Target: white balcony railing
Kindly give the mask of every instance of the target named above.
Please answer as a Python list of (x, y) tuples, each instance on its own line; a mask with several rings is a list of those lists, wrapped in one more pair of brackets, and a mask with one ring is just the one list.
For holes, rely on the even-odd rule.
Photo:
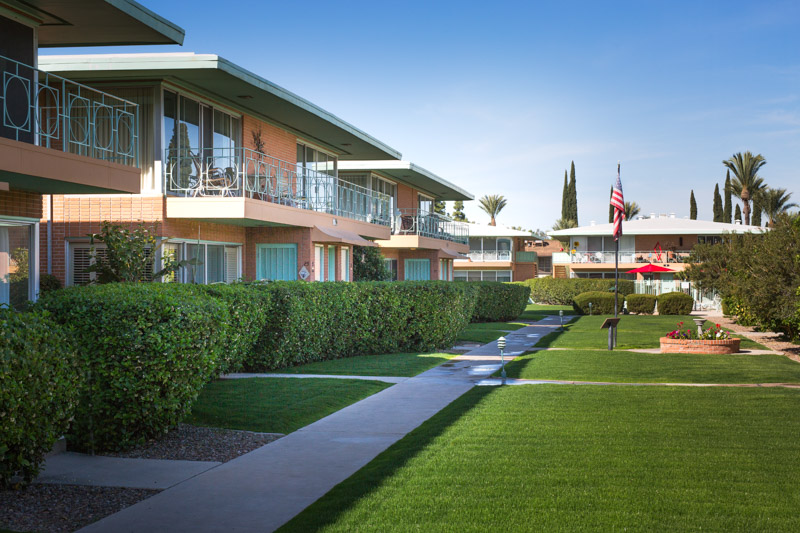
[(512, 252), (507, 250), (502, 251), (470, 251), (468, 254), (469, 259), (474, 262), (506, 261), (511, 261), (512, 256)]
[[(619, 251), (619, 263), (656, 263), (660, 264), (671, 263), (682, 263), (689, 256), (690, 251), (658, 251), (649, 250), (647, 251)], [(570, 254), (570, 263), (615, 263), (615, 252), (588, 251), (586, 252), (579, 251)]]

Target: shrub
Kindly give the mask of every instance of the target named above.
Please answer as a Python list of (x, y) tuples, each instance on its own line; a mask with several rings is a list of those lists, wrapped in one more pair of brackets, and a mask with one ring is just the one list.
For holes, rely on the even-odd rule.
[(514, 320), (522, 314), (526, 308), (531, 289), (523, 284), (515, 283), (490, 282), (468, 282), (479, 290), (474, 313), (470, 321), (474, 322), (490, 322)]
[(269, 370), (306, 362), (365, 354), (375, 354), (405, 351), (423, 351), (452, 345), (458, 333), (466, 327), (474, 311), (477, 290), (469, 285), (449, 282), (426, 281), (422, 282), (401, 282), (316, 283), (288, 282), (258, 283), (250, 285), (254, 290), (270, 292), (270, 310), (265, 326), (252, 358), (244, 364), (248, 370)]
[(85, 377), (74, 421), (67, 437), (71, 445), (84, 450), (115, 450), (135, 445), (164, 432), (182, 419), (204, 383), (214, 375), (217, 362), (226, 346), (230, 316), (223, 302), (210, 297), (199, 287), (191, 285), (114, 283), (105, 285), (69, 288), (45, 294), (36, 306), (50, 311), (58, 322), (70, 325)]
[(40, 279), (40, 294), (62, 288), (61, 282), (56, 276), (49, 274), (41, 274)]
[(654, 313), (657, 297), (658, 296), (646, 294), (631, 294), (626, 296), (627, 308), (630, 313), (645, 314), (652, 314)]
[[(613, 292), (614, 286), (614, 279), (560, 278), (544, 277), (527, 280), (523, 283), (531, 287), (531, 297), (534, 302), (553, 305), (571, 305), (575, 297), (582, 293), (596, 291), (608, 291)], [(620, 280), (618, 293), (622, 296), (634, 293), (634, 283), (630, 280)]]
[(659, 315), (686, 315), (692, 312), (694, 300), (691, 296), (682, 292), (672, 292), (659, 295), (657, 299)]
[(78, 372), (74, 353), (62, 329), (41, 312), (20, 314), (6, 309), (0, 309), (0, 410), (0, 488), (8, 488), (18, 476), (26, 484), (36, 476), (44, 456), (52, 447), (55, 441), (66, 431), (77, 401)]
[(220, 300), (227, 308), (230, 319), (227, 329), (227, 345), (221, 354), (217, 364), (217, 372), (221, 374), (241, 371), (246, 360), (252, 358), (258, 342), (265, 329), (268, 315), (271, 310), (271, 296), (269, 292), (261, 290), (255, 290), (252, 286), (242, 283), (201, 285), (197, 287), (211, 297)]
[(594, 315), (614, 314), (614, 302), (615, 300), (614, 293), (595, 291), (581, 293), (575, 297), (572, 303), (576, 312), (582, 314), (590, 314), (589, 304), (591, 301), (592, 305), (591, 313)]

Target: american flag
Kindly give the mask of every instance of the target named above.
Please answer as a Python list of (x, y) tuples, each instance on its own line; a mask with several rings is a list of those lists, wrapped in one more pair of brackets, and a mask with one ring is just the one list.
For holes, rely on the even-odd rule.
[(618, 240), (622, 233), (622, 220), (625, 218), (623, 192), (620, 177), (620, 165), (618, 162), (618, 175), (612, 193), (610, 203), (614, 210), (613, 235), (615, 240)]

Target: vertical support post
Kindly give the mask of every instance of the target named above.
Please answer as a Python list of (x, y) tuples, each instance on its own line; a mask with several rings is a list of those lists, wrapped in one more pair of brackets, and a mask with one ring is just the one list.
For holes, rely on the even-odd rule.
[[(619, 273), (619, 240), (615, 238), (615, 293), (614, 314), (614, 318), (618, 318), (618, 295)], [(613, 346), (616, 346), (617, 336), (617, 330), (616, 325), (613, 328)], [(611, 332), (612, 328), (609, 328)]]

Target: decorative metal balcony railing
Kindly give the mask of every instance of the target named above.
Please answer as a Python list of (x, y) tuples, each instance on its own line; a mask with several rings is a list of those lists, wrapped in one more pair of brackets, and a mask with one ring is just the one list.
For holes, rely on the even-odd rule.
[(463, 223), (454, 221), (446, 216), (414, 208), (407, 208), (403, 209), (396, 209), (392, 221), (392, 235), (416, 235), (465, 244), (469, 242), (468, 226)]
[(469, 259), (474, 262), (503, 261), (511, 261), (512, 256), (512, 252), (507, 250), (501, 251), (470, 251), (468, 254)]
[[(650, 250), (646, 251), (619, 251), (619, 263), (682, 263), (689, 255), (691, 251), (659, 251)], [(583, 252), (578, 251), (570, 254), (570, 263), (615, 263), (615, 256), (614, 252)]]
[(0, 110), (0, 137), (11, 139), (97, 159), (138, 167), (138, 106), (131, 102), (35, 68), (0, 55)]
[(165, 150), (165, 181), (168, 194), (187, 197), (227, 196), (232, 197), (246, 197), (293, 207), (327, 213), (352, 219), (388, 226), (390, 222), (390, 198), (386, 195), (352, 184), (339, 181), (337, 177), (302, 167), (243, 147), (229, 148)]

